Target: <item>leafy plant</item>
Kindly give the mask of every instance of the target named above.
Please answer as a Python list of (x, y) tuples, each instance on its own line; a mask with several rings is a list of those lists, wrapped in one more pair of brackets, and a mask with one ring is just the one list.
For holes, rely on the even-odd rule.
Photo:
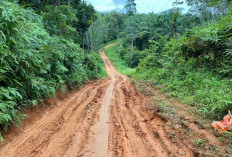
[(111, 60), (118, 71), (129, 76), (132, 76), (133, 72), (134, 74), (135, 69), (129, 67), (129, 66), (128, 62), (127, 62), (120, 57), (122, 57), (120, 53), (122, 52), (121, 49), (123, 47), (118, 46), (121, 44), (119, 42), (118, 44), (111, 47), (106, 50), (106, 53), (110, 59)]
[[(231, 59), (228, 53), (231, 46), (231, 38), (229, 33), (232, 28), (231, 21), (231, 15), (228, 15), (218, 22), (214, 22), (201, 27), (197, 27), (192, 30), (187, 32), (181, 37), (165, 42), (151, 42), (152, 44), (145, 58), (140, 60), (139, 66), (137, 67), (133, 77), (135, 79), (149, 80), (155, 82), (161, 86), (165, 84), (164, 88), (161, 89), (172, 97), (176, 97), (189, 104), (193, 103), (199, 106), (199, 112), (208, 117), (215, 118), (221, 118), (231, 109), (232, 91), (231, 87), (232, 83), (230, 70), (232, 69), (231, 64)], [(158, 45), (162, 49), (157, 49), (156, 45)]]
[(205, 145), (205, 140), (201, 139), (195, 139), (197, 140), (192, 140), (193, 143), (199, 147), (203, 148), (204, 146), (205, 148), (206, 143)]
[[(58, 7), (48, 6), (43, 14), (43, 17), (37, 14), (31, 9), (26, 9), (13, 2), (2, 0), (0, 3), (0, 72), (0, 126), (6, 130), (13, 121), (16, 125), (20, 126), (22, 119), (27, 116), (19, 113), (20, 110), (24, 107), (29, 106), (35, 106), (44, 99), (55, 96), (58, 89), (63, 90), (65, 85), (69, 88), (78, 88), (84, 83), (91, 79), (95, 79), (103, 76), (103, 61), (101, 61), (99, 55), (93, 52), (88, 54), (81, 50), (79, 44), (75, 43), (73, 39), (77, 32), (73, 27), (72, 22), (76, 22), (75, 12), (72, 8), (65, 6)], [(0, 138), (2, 141), (2, 137), (0, 133)], [(55, 21), (59, 19), (59, 23)]]

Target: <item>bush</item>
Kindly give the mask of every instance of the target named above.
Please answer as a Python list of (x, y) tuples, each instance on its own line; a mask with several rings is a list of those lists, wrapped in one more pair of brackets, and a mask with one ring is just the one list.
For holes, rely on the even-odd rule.
[(191, 58), (191, 57), (198, 58), (203, 66), (207, 66), (209, 68), (213, 71), (223, 76), (228, 77), (232, 77), (232, 61), (231, 63), (232, 57), (232, 16), (228, 14), (228, 16), (222, 19), (218, 22), (216, 22), (208, 24), (204, 27), (198, 27), (187, 33), (186, 36), (190, 35), (185, 42), (184, 41), (182, 47), (181, 45), (182, 51), (186, 57)]
[(51, 32), (49, 33), (44, 29), (49, 27), (44, 25), (43, 18), (30, 9), (24, 9), (15, 3), (4, 0), (0, 2), (0, 67), (1, 65), (0, 74), (0, 125), (6, 129), (11, 122), (16, 122), (16, 124), (20, 124), (20, 120), (25, 117), (18, 112), (23, 106), (35, 105), (40, 101), (44, 99), (55, 95), (56, 91), (66, 85), (71, 88), (79, 87), (90, 79), (94, 79), (102, 77), (103, 68), (103, 64), (98, 54), (96, 53), (86, 54), (81, 50), (79, 45), (73, 42), (73, 40), (62, 35), (56, 36)]
[(169, 96), (176, 97), (189, 104), (197, 104), (199, 107), (199, 111), (204, 115), (213, 118), (222, 118), (228, 111), (232, 109), (232, 57), (231, 52), (232, 30), (231, 14), (217, 22), (210, 23), (205, 26), (197, 27), (178, 38), (172, 39), (166, 43), (158, 43), (163, 50), (158, 50), (153, 47), (148, 51), (156, 51), (148, 54), (144, 59), (140, 60), (140, 63), (135, 72), (133, 78), (138, 79), (154, 81), (159, 85), (165, 85), (163, 89)]

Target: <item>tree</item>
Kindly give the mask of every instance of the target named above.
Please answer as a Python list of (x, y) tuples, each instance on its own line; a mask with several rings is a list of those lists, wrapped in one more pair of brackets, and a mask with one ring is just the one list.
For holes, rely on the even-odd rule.
[(124, 23), (124, 19), (123, 14), (120, 13), (116, 11), (112, 11), (110, 12), (106, 14), (105, 14), (107, 22), (109, 23), (108, 35), (108, 39), (111, 41), (119, 38), (120, 29), (121, 31)]
[(91, 26), (88, 30), (86, 34), (86, 40), (88, 44), (87, 43), (88, 48), (94, 51), (97, 51), (101, 46), (103, 44), (110, 41), (108, 36), (109, 28), (109, 23), (106, 18), (106, 15), (103, 13), (97, 13), (97, 19), (94, 21), (93, 22)]
[(91, 49), (95, 51), (99, 49), (102, 44), (118, 39), (119, 39), (120, 35), (123, 30), (123, 28), (125, 20), (125, 16), (122, 12), (114, 10), (110, 12), (101, 13), (97, 13), (97, 17), (92, 23), (88, 30), (85, 34), (85, 43), (89, 50)]
[(201, 19), (202, 22), (213, 21), (211, 20), (216, 20), (228, 14), (230, 6), (231, 6), (231, 0), (186, 0), (187, 4), (192, 7), (191, 9), (194, 14), (198, 15)]
[(130, 16), (125, 23), (126, 28), (125, 30), (125, 34), (130, 41), (131, 39), (131, 46), (130, 61), (130, 67), (132, 67), (133, 55), (134, 51), (133, 53), (134, 49), (134, 42), (137, 37), (138, 37), (139, 33), (139, 22), (137, 18), (135, 17), (137, 16)]
[[(69, 21), (73, 21), (67, 24), (71, 25), (71, 26), (76, 28), (76, 32), (77, 32), (81, 35), (82, 43), (82, 47), (84, 47), (84, 38), (85, 34), (92, 23), (96, 18), (96, 12), (93, 6), (85, 2), (81, 2), (81, 0), (19, 0), (19, 4), (21, 4), (27, 7), (31, 7), (34, 9), (38, 12), (45, 15), (49, 15), (49, 18), (51, 18), (51, 21), (49, 21), (48, 17), (46, 18), (48, 23), (51, 23), (48, 25), (51, 29), (52, 27), (55, 28), (58, 24), (59, 26), (59, 33), (60, 35), (63, 31), (61, 30), (66, 30), (70, 28), (72, 27), (62, 28), (64, 22), (60, 22), (60, 20)], [(72, 12), (75, 11), (76, 19), (78, 20), (72, 20), (69, 15), (70, 15), (70, 12), (74, 13)], [(55, 29), (53, 30), (49, 30), (49, 32), (53, 32), (56, 31)], [(53, 22), (54, 26), (50, 25)], [(58, 6), (58, 8), (54, 7)], [(65, 8), (66, 10), (63, 9)]]
[(185, 3), (184, 2), (183, 0), (175, 0), (177, 1), (173, 2), (173, 6), (181, 5)]
[(125, 8), (128, 15), (129, 16), (133, 15), (137, 12), (136, 7), (136, 5), (135, 0), (126, 0)]
[(85, 34), (90, 26), (91, 26), (92, 22), (97, 18), (96, 12), (93, 6), (89, 4), (85, 3), (78, 3), (74, 5), (73, 8), (77, 10), (76, 16), (78, 20), (78, 21), (75, 25), (76, 28), (79, 33), (81, 34), (82, 38), (82, 46), (84, 49), (84, 38)]
[(177, 37), (177, 21), (181, 14), (180, 9), (178, 8), (173, 9), (171, 10), (172, 16), (172, 34), (174, 38)]
[(43, 17), (43, 19), (45, 26), (46, 29), (51, 35), (62, 36), (66, 38), (70, 38), (76, 41), (79, 36), (78, 33), (74, 27), (74, 23), (78, 23), (78, 19), (76, 17), (76, 10), (73, 9), (66, 5), (62, 5), (59, 7), (51, 5), (49, 5), (43, 9), (45, 10), (41, 14)]

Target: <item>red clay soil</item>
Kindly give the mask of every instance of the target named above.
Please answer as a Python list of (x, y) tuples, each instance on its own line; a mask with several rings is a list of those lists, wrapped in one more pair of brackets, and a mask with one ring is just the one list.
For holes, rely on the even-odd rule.
[[(145, 96), (137, 92), (130, 79), (117, 71), (102, 50), (100, 54), (105, 63), (105, 67), (108, 74), (109, 78), (96, 81), (88, 84), (78, 91), (70, 93), (67, 97), (61, 100), (57, 100), (55, 104), (48, 107), (41, 113), (39, 114), (39, 118), (34, 115), (27, 125), (20, 130), (16, 129), (15, 134), (13, 130), (9, 135), (5, 135), (5, 141), (0, 148), (0, 156), (3, 157), (64, 157), (85, 157), (89, 156), (94, 157), (153, 157), (182, 156), (190, 157), (194, 156), (192, 149), (188, 147), (188, 142), (181, 140), (181, 134), (175, 134), (175, 144), (169, 136), (172, 132), (175, 133), (171, 127), (168, 131), (166, 126), (167, 120), (161, 117), (146, 105), (147, 99)], [(112, 46), (110, 45), (104, 48)]]

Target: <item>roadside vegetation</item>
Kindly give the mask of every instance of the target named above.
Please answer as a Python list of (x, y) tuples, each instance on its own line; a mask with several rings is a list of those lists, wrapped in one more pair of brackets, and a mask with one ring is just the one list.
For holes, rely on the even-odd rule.
[(114, 45), (111, 47), (105, 50), (105, 52), (109, 57), (110, 59), (113, 63), (115, 67), (119, 72), (124, 74), (128, 76), (132, 76), (132, 75), (135, 71), (135, 69), (129, 67), (129, 63), (127, 62), (125, 62), (127, 61), (121, 58), (124, 56), (120, 56), (127, 53), (123, 53), (126, 51), (122, 52), (124, 51), (118, 47), (120, 47), (120, 43), (115, 45)]
[[(26, 116), (18, 112), (23, 108), (30, 106), (35, 106), (47, 98), (54, 97), (59, 90), (64, 92), (69, 89), (78, 88), (89, 80), (96, 79), (106, 76), (104, 68), (104, 64), (98, 53), (93, 52), (89, 53), (87, 49), (83, 50), (80, 46), (81, 42), (81, 36), (77, 29), (78, 25), (83, 24), (78, 19), (79, 12), (70, 6), (58, 4), (44, 4), (38, 5), (33, 1), (21, 1), (17, 2), (6, 0), (0, 0), (0, 7), (0, 80), (0, 124), (6, 131), (9, 126), (13, 122), (20, 126), (21, 122)], [(91, 16), (95, 16), (95, 11), (92, 7), (85, 4), (85, 7), (93, 11)], [(0, 132), (0, 140), (3, 140)], [(85, 26), (87, 30), (90, 26)], [(84, 29), (81, 25), (80, 27)]]
[(163, 86), (162, 90), (166, 92), (168, 96), (176, 97), (188, 104), (196, 105), (199, 106), (199, 111), (205, 116), (213, 118), (221, 118), (228, 113), (228, 110), (232, 110), (232, 78), (231, 80), (232, 70), (231, 40), (231, 34), (230, 30), (232, 29), (231, 21), (232, 19), (230, 13), (229, 15), (216, 22), (209, 23), (204, 26), (197, 27), (191, 30), (186, 32), (183, 36), (163, 42), (157, 42), (151, 46), (156, 48), (163, 47), (154, 53), (149, 53), (145, 58), (141, 60), (134, 77), (139, 79), (152, 81), (158, 85)]
[[(230, 9), (230, 2), (222, 1), (201, 2), (201, 6), (197, 6), (193, 1), (186, 1), (193, 8), (187, 13), (183, 13), (179, 7), (182, 4), (177, 2), (173, 4), (176, 8), (157, 14), (140, 14), (136, 13), (135, 4), (128, 0), (129, 7), (127, 17), (124, 22), (124, 26), (121, 34), (122, 40), (115, 46), (118, 48), (111, 48), (116, 54), (108, 53), (109, 57), (120, 59), (115, 60), (115, 66), (123, 69), (116, 64), (124, 63), (128, 68), (134, 68), (137, 70), (131, 75), (134, 81), (141, 80), (152, 82), (155, 86), (162, 87), (161, 90), (165, 92), (168, 97), (173, 97), (177, 98), (183, 102), (193, 106), (197, 106), (200, 114), (208, 118), (215, 119), (220, 119), (232, 109), (232, 49), (231, 45), (232, 15)], [(211, 12), (214, 8), (217, 12)], [(205, 6), (204, 10), (200, 9)], [(126, 71), (125, 65), (123, 68)], [(122, 61), (117, 61), (121, 59)]]
[[(137, 13), (135, 0), (126, 0), (125, 9), (106, 12), (97, 12), (92, 5), (80, 0), (60, 0), (52, 1), (42, 0), (38, 1), (32, 0), (0, 0), (0, 7), (0, 114), (0, 123), (2, 132), (14, 123), (20, 126), (21, 122), (27, 116), (20, 113), (20, 110), (29, 106), (34, 106), (55, 95), (60, 90), (64, 92), (69, 89), (78, 88), (88, 81), (106, 76), (103, 62), (97, 52), (108, 43), (118, 43), (106, 50), (106, 53), (119, 71), (131, 77), (134, 82), (142, 81), (149, 82), (154, 87), (159, 87), (169, 97), (176, 98), (181, 101), (197, 108), (197, 112), (204, 117), (214, 120), (221, 120), (232, 108), (232, 21), (231, 0), (185, 0), (191, 8), (187, 13), (182, 7), (183, 1), (176, 0), (173, 4), (173, 8), (159, 13)], [(232, 123), (228, 132), (231, 137)], [(203, 142), (194, 141), (199, 144)], [(2, 140), (0, 131), (0, 140)]]

